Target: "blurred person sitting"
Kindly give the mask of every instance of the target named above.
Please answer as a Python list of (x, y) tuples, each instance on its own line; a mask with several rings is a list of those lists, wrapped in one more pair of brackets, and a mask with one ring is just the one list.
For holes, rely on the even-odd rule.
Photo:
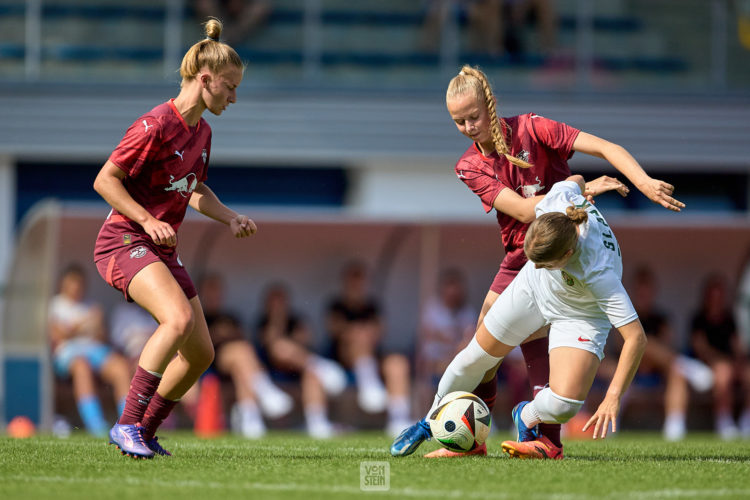
[(460, 21), (466, 18), (469, 50), (476, 54), (485, 54), (492, 57), (497, 57), (507, 54), (518, 55), (524, 52), (521, 29), (530, 23), (537, 25), (537, 37), (539, 49), (545, 56), (553, 55), (557, 48), (557, 32), (558, 18), (555, 4), (549, 0), (428, 0), (423, 27), (422, 43), (425, 49), (438, 50), (441, 31), (451, 15)]
[(122, 413), (130, 382), (130, 372), (126, 359), (106, 344), (106, 329), (103, 311), (99, 305), (85, 300), (86, 288), (86, 277), (83, 268), (73, 263), (62, 273), (59, 285), (59, 293), (52, 298), (48, 313), (49, 334), (51, 342), (53, 366), (57, 377), (71, 377), (77, 409), (87, 431), (98, 436), (106, 435), (109, 425), (103, 413), (96, 389), (96, 374), (113, 387), (118, 414)]
[[(740, 339), (729, 304), (726, 280), (722, 276), (714, 274), (708, 277), (703, 288), (701, 302), (691, 322), (691, 346), (696, 357), (708, 364), (713, 370), (715, 384), (714, 389), (714, 411), (716, 431), (722, 439), (733, 439), (741, 432), (743, 437), (750, 438), (750, 366), (745, 348)], [(734, 419), (734, 412), (736, 401), (735, 385), (739, 387), (744, 399), (744, 409), (739, 420), (739, 430)]]
[(684, 438), (687, 430), (687, 415), (689, 396), (688, 384), (695, 390), (701, 392), (709, 390), (713, 384), (713, 375), (711, 369), (701, 361), (679, 354), (675, 348), (674, 332), (666, 314), (655, 304), (658, 289), (656, 276), (650, 268), (641, 267), (634, 274), (631, 297), (639, 318), (648, 338), (648, 342), (635, 379), (635, 385), (648, 383), (655, 377), (664, 382), (664, 415), (663, 435), (666, 440), (675, 441)]
[(448, 365), (459, 351), (465, 346), (474, 334), (478, 312), (467, 303), (466, 278), (458, 268), (449, 268), (442, 271), (438, 281), (437, 294), (427, 301), (421, 314), (417, 350), (417, 366), (418, 378), (428, 386), (430, 402), (437, 386), (437, 383)]
[(240, 45), (257, 32), (267, 21), (272, 11), (272, 4), (270, 0), (194, 0), (194, 8), (199, 19), (205, 19), (209, 17), (214, 17), (224, 20), (224, 39), (230, 45)]
[(432, 51), (439, 51), (443, 27), (451, 16), (457, 19), (467, 18), (468, 26), (469, 50), (475, 53), (485, 53), (491, 56), (500, 56), (503, 52), (502, 12), (503, 0), (428, 0), (426, 3), (421, 42), (423, 50)]
[(410, 424), (410, 370), (408, 357), (401, 353), (386, 353), (382, 351), (383, 326), (379, 305), (375, 299), (369, 295), (367, 269), (362, 263), (354, 262), (346, 265), (341, 275), (341, 289), (338, 295), (330, 301), (327, 311), (327, 324), (334, 357), (345, 367), (353, 371), (357, 392), (357, 401), (360, 408), (369, 413), (376, 413), (387, 410), (388, 420), (386, 431), (394, 436)]
[(131, 366), (131, 370), (134, 374), (141, 353), (145, 344), (158, 327), (156, 320), (144, 309), (134, 302), (120, 302), (111, 313), (110, 322), (110, 336), (113, 346), (127, 358)]
[(310, 436), (316, 438), (327, 438), (332, 436), (334, 430), (327, 413), (327, 396), (337, 396), (345, 389), (347, 382), (346, 372), (338, 363), (315, 354), (312, 348), (313, 342), (312, 333), (308, 325), (291, 310), (287, 288), (280, 284), (270, 285), (264, 295), (262, 312), (257, 324), (260, 342), (268, 358), (270, 366), (279, 371), (301, 376), (302, 401), (307, 431)]
[(266, 427), (260, 412), (270, 418), (278, 418), (292, 411), (293, 399), (273, 383), (265, 369), (260, 362), (252, 345), (245, 336), (240, 321), (236, 315), (224, 309), (224, 282), (219, 274), (212, 273), (206, 275), (199, 283), (199, 294), (215, 353), (215, 357), (212, 369), (220, 375), (230, 378), (234, 385), (235, 395), (235, 403), (231, 412), (232, 429), (247, 438), (260, 438), (266, 433)]

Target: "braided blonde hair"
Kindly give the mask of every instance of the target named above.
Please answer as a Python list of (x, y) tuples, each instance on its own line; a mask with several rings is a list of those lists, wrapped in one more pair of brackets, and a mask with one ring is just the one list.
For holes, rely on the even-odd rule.
[(244, 71), (245, 66), (238, 54), (232, 47), (220, 41), (220, 36), (224, 26), (218, 19), (211, 17), (204, 25), (206, 38), (194, 44), (187, 52), (183, 58), (180, 69), (180, 74), (182, 78), (181, 86), (187, 81), (194, 79), (200, 72), (201, 68), (208, 67), (211, 72), (218, 73), (229, 65), (237, 67)]
[(574, 248), (578, 237), (576, 226), (588, 220), (588, 214), (584, 208), (572, 206), (566, 207), (566, 213), (554, 212), (545, 213), (534, 220), (527, 230), (524, 243), (524, 252), (529, 260), (535, 263), (552, 262), (561, 259), (569, 249)]
[(533, 165), (510, 154), (510, 149), (503, 133), (503, 128), (512, 133), (510, 126), (501, 118), (497, 116), (494, 94), (486, 76), (480, 69), (464, 64), (459, 74), (450, 81), (446, 94), (446, 101), (472, 92), (478, 100), (484, 100), (489, 114), (491, 136), (495, 149), (499, 155), (503, 155), (513, 164), (522, 168), (529, 168)]

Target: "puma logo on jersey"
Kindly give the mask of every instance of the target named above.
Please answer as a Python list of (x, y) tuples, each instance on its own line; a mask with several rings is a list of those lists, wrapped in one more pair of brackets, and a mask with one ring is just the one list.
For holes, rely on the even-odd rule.
[(142, 122), (145, 128), (145, 133), (148, 133), (148, 129), (152, 127), (153, 127), (153, 125), (149, 125), (145, 119)]
[(533, 113), (530, 115), (531, 120), (532, 119), (541, 118), (541, 116)]
[(174, 151), (175, 155), (179, 156), (182, 162), (183, 160), (184, 162), (183, 153), (184, 155), (184, 150), (181, 152), (177, 150)]

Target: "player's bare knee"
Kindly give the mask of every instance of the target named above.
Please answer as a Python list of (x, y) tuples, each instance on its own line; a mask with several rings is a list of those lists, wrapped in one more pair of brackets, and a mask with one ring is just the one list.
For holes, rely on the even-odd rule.
[(549, 388), (545, 388), (534, 398), (534, 407), (543, 423), (557, 423), (561, 424), (565, 423), (578, 413), (585, 401), (568, 398), (556, 394)]

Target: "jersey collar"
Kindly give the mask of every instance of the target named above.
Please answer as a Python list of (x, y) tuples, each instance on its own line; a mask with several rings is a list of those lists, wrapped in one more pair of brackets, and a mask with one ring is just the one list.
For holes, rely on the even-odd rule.
[[(191, 132), (191, 130), (180, 113), (179, 112), (174, 104), (174, 97), (168, 101), (168, 104), (174, 113), (180, 121), (183, 127), (187, 132)], [(200, 128), (201, 120), (199, 120), (195, 128), (196, 133)]]

